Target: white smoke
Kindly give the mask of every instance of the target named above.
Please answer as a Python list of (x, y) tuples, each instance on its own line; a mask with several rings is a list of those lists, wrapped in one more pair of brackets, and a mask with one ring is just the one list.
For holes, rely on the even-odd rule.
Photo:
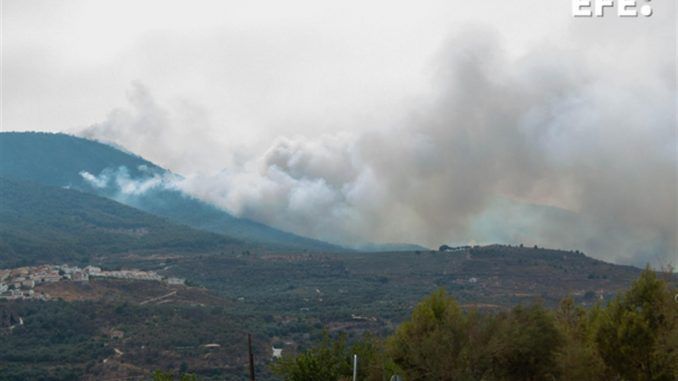
[(134, 81), (127, 95), (130, 108), (117, 108), (111, 111), (104, 121), (85, 128), (79, 133), (84, 137), (96, 139), (105, 142), (121, 145), (126, 149), (147, 159), (162, 164), (179, 172), (191, 172), (197, 167), (208, 167), (214, 163), (212, 153), (221, 149), (220, 142), (210, 129), (209, 119), (200, 107), (185, 100), (172, 101), (171, 107), (166, 107), (158, 103), (142, 83)]
[[(220, 151), (211, 141), (199, 138), (205, 145), (177, 148), (185, 131), (200, 135), (190, 127), (177, 127), (165, 109), (154, 102), (146, 90), (137, 85), (131, 98), (134, 111), (117, 110), (105, 122), (87, 129), (83, 135), (113, 141), (169, 167), (184, 169), (185, 178), (172, 181), (177, 188), (240, 215), (303, 235), (350, 245), (365, 242), (412, 242), (432, 246), (444, 243), (504, 241), (582, 250), (597, 257), (620, 262), (676, 261), (676, 118), (675, 57), (655, 56), (649, 57), (641, 77), (636, 62), (619, 62), (596, 51), (576, 53), (566, 48), (541, 46), (518, 58), (505, 56), (500, 42), (490, 33), (475, 31), (449, 42), (433, 77), (437, 92), (413, 103), (411, 109), (399, 110), (401, 123), (390, 126), (366, 126), (362, 130), (314, 137), (279, 137), (264, 153), (230, 161), (224, 170), (208, 173), (201, 164)], [(90, 174), (82, 175), (96, 186), (103, 180)], [(136, 185), (127, 187), (129, 192), (146, 189)]]
[(96, 176), (86, 171), (81, 171), (79, 174), (83, 179), (93, 187), (97, 189), (102, 189), (107, 187), (109, 182), (108, 177), (103, 175), (99, 176)]
[(181, 181), (181, 177), (168, 172), (166, 173), (160, 173), (150, 170), (146, 165), (141, 165), (136, 169), (143, 175), (139, 177), (133, 177), (127, 167), (123, 166), (115, 168), (106, 168), (100, 173), (96, 175), (86, 171), (82, 171), (79, 173), (83, 180), (95, 189), (106, 190), (110, 190), (114, 192), (113, 198), (123, 201), (130, 196), (137, 196), (142, 195), (151, 190), (176, 190)]

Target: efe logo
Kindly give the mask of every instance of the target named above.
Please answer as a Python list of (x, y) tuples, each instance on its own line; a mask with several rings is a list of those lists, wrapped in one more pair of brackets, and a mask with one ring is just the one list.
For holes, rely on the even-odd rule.
[[(638, 9), (638, 0), (572, 0), (573, 8), (573, 17), (600, 17), (604, 17), (606, 8), (617, 8), (617, 17), (638, 17), (639, 13), (647, 18), (652, 15), (653, 11), (652, 7), (648, 4), (643, 5)], [(648, 3), (650, 0), (646, 0)]]

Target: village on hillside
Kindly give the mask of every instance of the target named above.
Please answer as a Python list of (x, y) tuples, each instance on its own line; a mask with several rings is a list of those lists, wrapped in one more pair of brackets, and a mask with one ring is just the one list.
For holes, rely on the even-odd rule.
[(172, 285), (184, 285), (185, 279), (170, 277), (165, 277), (153, 271), (146, 271), (134, 269), (107, 271), (95, 266), (87, 266), (83, 268), (66, 265), (41, 265), (39, 266), (30, 266), (11, 269), (0, 269), (0, 299), (28, 299), (49, 300), (49, 295), (36, 291), (34, 286), (46, 283), (51, 283), (63, 281), (88, 282), (93, 278), (110, 278), (153, 281), (160, 281)]

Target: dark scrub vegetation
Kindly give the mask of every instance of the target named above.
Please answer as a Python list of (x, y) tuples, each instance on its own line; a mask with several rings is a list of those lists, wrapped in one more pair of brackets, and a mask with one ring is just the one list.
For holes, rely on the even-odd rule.
[(326, 339), (316, 346), (296, 356), (287, 357), (273, 365), (274, 372), (288, 381), (335, 381), (352, 376), (351, 357), (355, 352), (360, 358), (359, 380), (389, 380), (394, 373), (409, 381), (505, 380), (509, 381), (588, 380), (671, 381), (678, 379), (678, 304), (674, 299), (676, 290), (671, 288), (652, 271), (646, 270), (628, 291), (605, 306), (597, 306), (587, 310), (574, 304), (571, 298), (564, 299), (558, 308), (550, 310), (538, 304), (517, 307), (499, 314), (482, 314), (462, 310), (455, 301), (442, 290), (434, 292), (417, 306), (409, 319), (399, 326), (384, 342), (371, 337), (348, 346), (343, 336), (333, 341)]

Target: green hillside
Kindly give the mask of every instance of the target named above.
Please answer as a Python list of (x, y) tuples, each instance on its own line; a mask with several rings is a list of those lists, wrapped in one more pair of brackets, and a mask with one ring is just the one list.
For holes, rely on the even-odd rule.
[(52, 187), (0, 177), (0, 266), (7, 267), (39, 263), (78, 262), (85, 263), (93, 256), (105, 254), (157, 251), (185, 252), (210, 251), (241, 243), (235, 239), (182, 226), (107, 199), (73, 190)]
[(62, 134), (31, 132), (2, 132), (0, 136), (0, 175), (6, 178), (31, 181), (39, 184), (76, 189), (109, 198), (147, 212), (196, 228), (237, 238), (248, 242), (266, 246), (270, 249), (286, 250), (343, 251), (341, 247), (289, 233), (249, 220), (235, 217), (223, 210), (189, 196), (177, 190), (164, 187), (153, 187), (141, 193), (122, 195), (118, 184), (113, 181), (101, 187), (95, 187), (80, 174), (84, 172), (97, 176), (108, 171), (113, 176), (121, 170), (133, 181), (142, 181), (151, 177), (169, 175), (168, 171), (138, 156), (99, 142)]
[(107, 168), (116, 168), (123, 166), (129, 169), (133, 177), (142, 176), (137, 167), (143, 165), (155, 171), (162, 171), (162, 169), (139, 157), (107, 145), (69, 135), (37, 132), (20, 133), (16, 132), (1, 132), (0, 137), (0, 176), (33, 181), (45, 185), (79, 187), (85, 183), (79, 173), (83, 171), (97, 174)]

